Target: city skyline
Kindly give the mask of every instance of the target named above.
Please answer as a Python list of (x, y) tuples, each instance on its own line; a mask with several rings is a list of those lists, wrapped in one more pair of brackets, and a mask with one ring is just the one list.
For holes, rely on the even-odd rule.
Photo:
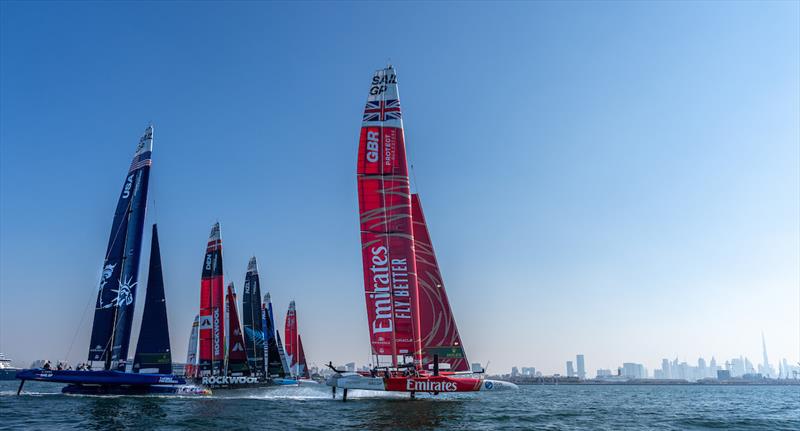
[(779, 359), (777, 369), (768, 360), (768, 355), (765, 338), (762, 333), (762, 362), (756, 364), (743, 355), (721, 360), (712, 355), (710, 360), (707, 364), (703, 355), (693, 361), (676, 358), (672, 359), (662, 358), (659, 369), (635, 362), (629, 362), (621, 361), (618, 367), (612, 368), (597, 367), (594, 377), (585, 371), (585, 355), (576, 353), (575, 360), (566, 360), (565, 368), (558, 372), (546, 373), (532, 366), (512, 366), (509, 375), (514, 376), (533, 376), (558, 375), (583, 379), (595, 377), (614, 376), (618, 375), (631, 378), (676, 379), (693, 381), (704, 378), (717, 378), (716, 370), (729, 370), (731, 377), (741, 377), (745, 375), (758, 375), (768, 378), (794, 378), (800, 375), (800, 361), (791, 362), (788, 358)]
[[(149, 122), (155, 125), (147, 224), (158, 222), (171, 341), (176, 360), (183, 360), (194, 315), (198, 313), (202, 260), (211, 224), (221, 222), (225, 279), (241, 289), (250, 255), (258, 258), (263, 291), (270, 291), (278, 320), (283, 320), (290, 300), (296, 300), (299, 326), (309, 364), (370, 362), (356, 190), (356, 153), (365, 100), (374, 71), (391, 62), (397, 71), (413, 186), (424, 202), (425, 216), (468, 361), (502, 371), (525, 364), (547, 373), (559, 372), (581, 350), (589, 377), (599, 368), (616, 370), (625, 360), (655, 366), (664, 358), (762, 358), (761, 331), (766, 334), (770, 358), (800, 359), (800, 49), (799, 3), (508, 3), (500, 9), (487, 4), (325, 3), (219, 3), (135, 2), (86, 3), (0, 2), (0, 350), (22, 365), (39, 358), (85, 360), (92, 308), (117, 197), (136, 142)], [(378, 14), (386, 28), (383, 37), (365, 36)], [(139, 296), (134, 322), (140, 321), (143, 297)]]

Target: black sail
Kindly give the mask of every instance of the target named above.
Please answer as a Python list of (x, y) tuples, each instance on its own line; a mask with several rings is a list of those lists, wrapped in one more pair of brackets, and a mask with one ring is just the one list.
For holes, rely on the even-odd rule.
[(245, 346), (248, 362), (255, 375), (265, 375), (264, 360), (264, 336), (262, 320), (260, 284), (256, 258), (251, 256), (248, 266), (244, 285), (242, 302), (243, 326), (245, 338)]
[(128, 353), (135, 300), (147, 197), (153, 138), (153, 129), (151, 125), (141, 137), (122, 188), (113, 220), (97, 297), (88, 357), (89, 361), (103, 361), (105, 369), (115, 368), (124, 372)]
[(141, 329), (139, 335), (133, 366), (133, 372), (172, 374), (172, 360), (170, 350), (170, 344), (161, 259), (157, 228), (154, 223), (152, 230), (152, 237), (148, 279)]
[(264, 297), (264, 316), (263, 323), (266, 342), (267, 372), (269, 376), (273, 376), (284, 377), (286, 373), (283, 366), (282, 357), (279, 350), (278, 345), (270, 295), (268, 292)]

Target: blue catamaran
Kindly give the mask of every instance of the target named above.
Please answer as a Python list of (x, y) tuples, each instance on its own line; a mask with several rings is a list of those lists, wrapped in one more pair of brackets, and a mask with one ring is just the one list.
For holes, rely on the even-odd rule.
[[(88, 357), (88, 366), (75, 370), (29, 369), (20, 371), (16, 376), (20, 381), (19, 394), (26, 380), (66, 383), (63, 393), (102, 394), (172, 393), (193, 394), (205, 394), (209, 391), (197, 386), (187, 385), (185, 379), (173, 374), (157, 226), (153, 225), (149, 269), (144, 314), (131, 373), (126, 370), (136, 295), (147, 198), (153, 139), (153, 127), (149, 126), (139, 141), (128, 173), (124, 182), (114, 217), (97, 296)], [(93, 363), (98, 362), (96, 370), (92, 370)]]

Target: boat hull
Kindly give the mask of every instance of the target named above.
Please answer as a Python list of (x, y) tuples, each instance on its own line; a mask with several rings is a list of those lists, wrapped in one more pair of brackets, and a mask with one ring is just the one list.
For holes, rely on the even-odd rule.
[(423, 392), (436, 394), (440, 393), (463, 392), (490, 391), (517, 389), (516, 385), (512, 383), (473, 377), (449, 376), (406, 376), (374, 377), (366, 376), (356, 373), (345, 373), (331, 377), (326, 381), (327, 385), (337, 388), (399, 392)]
[(146, 385), (142, 386), (112, 385), (89, 385), (71, 384), (62, 388), (62, 393), (69, 394), (94, 395), (145, 395), (154, 394), (191, 395), (211, 395), (211, 390), (200, 386), (192, 385)]
[(255, 377), (241, 377), (211, 376), (193, 379), (195, 384), (214, 389), (245, 389), (280, 386), (297, 386), (301, 384), (306, 384), (306, 380), (300, 380), (292, 378), (277, 378), (259, 379)]
[(28, 380), (61, 383), (81, 385), (119, 385), (136, 386), (159, 385), (186, 385), (186, 380), (182, 377), (166, 374), (156, 374), (132, 373), (109, 370), (88, 371), (64, 370), (26, 369), (17, 373), (16, 378), (20, 380)]

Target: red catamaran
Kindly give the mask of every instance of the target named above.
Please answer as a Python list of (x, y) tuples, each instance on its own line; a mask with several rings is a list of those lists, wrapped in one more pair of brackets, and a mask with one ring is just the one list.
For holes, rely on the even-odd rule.
[[(328, 381), (335, 397), (337, 387), (343, 388), (345, 400), (349, 389), (360, 389), (410, 392), (412, 396), (417, 392), (466, 392), (514, 386), (505, 382), (488, 381), (479, 376), (465, 376), (469, 367), (445, 291), (418, 197), (411, 194), (405, 148), (402, 117), (395, 69), (390, 66), (377, 71), (371, 80), (369, 94), (364, 112), (359, 144), (357, 171), (362, 257), (365, 285), (365, 296), (374, 366), (370, 373), (347, 373), (338, 371)], [(448, 364), (449, 370), (440, 371), (440, 364)]]

